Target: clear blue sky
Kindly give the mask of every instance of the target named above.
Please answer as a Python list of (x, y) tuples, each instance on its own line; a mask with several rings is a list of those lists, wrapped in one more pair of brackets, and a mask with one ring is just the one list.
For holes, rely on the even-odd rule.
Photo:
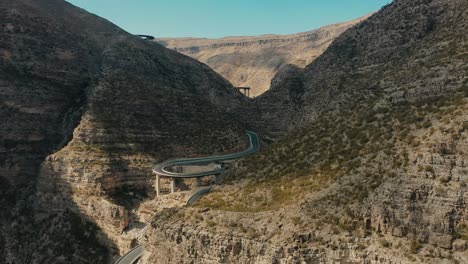
[(378, 10), (392, 0), (68, 0), (69, 2), (107, 19), (131, 33), (148, 34), (158, 37), (206, 37), (213, 38), (227, 36), (239, 36), (269, 34), (287, 34), (311, 30), (328, 24), (351, 20)]

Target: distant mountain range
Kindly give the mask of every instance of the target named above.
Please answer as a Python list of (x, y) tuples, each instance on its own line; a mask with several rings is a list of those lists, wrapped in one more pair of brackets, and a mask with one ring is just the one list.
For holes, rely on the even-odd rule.
[(235, 86), (251, 87), (251, 96), (257, 96), (268, 90), (272, 79), (279, 69), (288, 64), (292, 64), (299, 67), (305, 67), (321, 54), (330, 44), (334, 39), (347, 29), (368, 17), (368, 16), (351, 21), (325, 26), (321, 28), (301, 33), (285, 35), (268, 35), (241, 37), (228, 37), (217, 39), (195, 38), (166, 38), (154, 40), (165, 46), (192, 57), (208, 65), (228, 80)]

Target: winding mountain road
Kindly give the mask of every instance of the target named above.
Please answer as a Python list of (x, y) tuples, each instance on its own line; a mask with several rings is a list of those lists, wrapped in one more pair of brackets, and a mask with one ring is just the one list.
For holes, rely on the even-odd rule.
[[(159, 175), (174, 178), (196, 178), (211, 175), (220, 174), (226, 170), (223, 168), (195, 173), (180, 173), (167, 171), (167, 167), (178, 165), (194, 165), (205, 164), (218, 161), (234, 160), (254, 153), (258, 151), (260, 147), (258, 136), (255, 132), (250, 131), (246, 131), (249, 138), (250, 144), (248, 148), (241, 152), (230, 154), (206, 157), (198, 158), (185, 158), (168, 160), (153, 167), (153, 172)], [(143, 255), (144, 251), (143, 245), (139, 245), (117, 260), (116, 264), (133, 264)], [(188, 199), (187, 204), (189, 205), (193, 203), (211, 190), (212, 186), (201, 188), (197, 191)]]
[(153, 172), (157, 174), (157, 175), (175, 178), (194, 178), (206, 176), (220, 174), (226, 170), (222, 168), (201, 172), (195, 173), (183, 173), (171, 172), (166, 169), (171, 166), (180, 165), (189, 165), (206, 164), (211, 162), (231, 160), (237, 159), (254, 153), (258, 151), (260, 146), (258, 135), (254, 132), (250, 131), (246, 131), (250, 142), (250, 146), (245, 150), (241, 152), (230, 154), (214, 156), (197, 158), (186, 158), (174, 159), (168, 160), (153, 167)]
[(132, 264), (136, 262), (143, 254), (144, 253), (144, 249), (143, 245), (138, 245), (126, 254), (120, 258), (114, 263), (117, 264)]
[(190, 205), (194, 203), (203, 196), (209, 193), (211, 190), (213, 186), (209, 186), (207, 187), (201, 187), (196, 190), (187, 200), (186, 205)]

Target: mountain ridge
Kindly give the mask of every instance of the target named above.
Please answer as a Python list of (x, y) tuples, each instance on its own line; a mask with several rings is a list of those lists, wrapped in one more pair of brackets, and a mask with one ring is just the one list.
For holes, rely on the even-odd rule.
[[(468, 237), (467, 198), (468, 174), (468, 80), (467, 47), (468, 9), (466, 0), (398, 0), (343, 33), (316, 59), (304, 68), (286, 64), (273, 76), (271, 89), (256, 98), (244, 98), (228, 81), (204, 64), (159, 45), (128, 34), (114, 25), (60, 0), (12, 0), (0, 2), (0, 117), (0, 125), (0, 248), (0, 258), (8, 263), (107, 263), (143, 242), (146, 252), (142, 260), (147, 262), (260, 263), (316, 262), (321, 263), (467, 263)], [(231, 164), (229, 172), (216, 179), (208, 177), (200, 181), (206, 185), (216, 184), (214, 191), (191, 206), (185, 206), (186, 191), (155, 197), (152, 165), (171, 157), (203, 156), (240, 150), (246, 147), (245, 128), (254, 130), (269, 143), (258, 154)], [(176, 191), (188, 190), (199, 183), (189, 180), (175, 182)], [(170, 190), (170, 179), (161, 179), (161, 190)]]
[(202, 63), (128, 33), (109, 22), (61, 0), (9, 0), (0, 2), (0, 117), (2, 121), (0, 128), (0, 202), (3, 209), (0, 213), (1, 245), (2, 258), (7, 263), (50, 263), (58, 261), (65, 263), (106, 263), (131, 247), (131, 239), (120, 239), (122, 230), (132, 216), (129, 209), (136, 200), (126, 190), (130, 189), (140, 198), (154, 196), (151, 168), (156, 161), (161, 161), (170, 157), (229, 152), (244, 148), (247, 144), (244, 133), (244, 126), (227, 111), (243, 102), (244, 97), (223, 78)]
[(197, 38), (170, 38), (156, 39), (155, 41), (165, 46), (204, 62), (227, 79), (236, 86), (244, 86), (251, 87), (251, 96), (257, 96), (269, 89), (271, 80), (278, 70), (287, 64), (294, 64), (300, 67), (304, 67), (322, 53), (334, 38), (351, 26), (366, 19), (369, 15), (350, 21), (329, 25), (310, 31), (285, 35), (269, 35), (238, 37), (228, 37), (215, 39)]
[(181, 261), (197, 251), (196, 260), (202, 262), (219, 261), (233, 263), (239, 262), (280, 263), (296, 262), (313, 263), (467, 263), (468, 233), (467, 211), (468, 155), (468, 68), (466, 53), (467, 48), (468, 8), (466, 1), (414, 0), (396, 0), (369, 18), (338, 36), (325, 52), (305, 68), (289, 66), (278, 72), (273, 80), (271, 89), (250, 101), (251, 123), (270, 133), (275, 141), (258, 154), (237, 163), (225, 182), (192, 208), (172, 209), (154, 218), (146, 243), (152, 246), (147, 260), (166, 258), (161, 252), (171, 251)]

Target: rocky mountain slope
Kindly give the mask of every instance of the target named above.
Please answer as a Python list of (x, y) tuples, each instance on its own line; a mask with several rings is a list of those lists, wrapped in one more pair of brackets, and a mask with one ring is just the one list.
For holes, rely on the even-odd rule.
[(247, 145), (242, 126), (225, 112), (242, 103), (243, 97), (227, 81), (203, 64), (158, 45), (128, 34), (111, 23), (73, 6), (62, 0), (8, 0), (0, 2), (0, 121), (0, 240), (0, 258), (2, 263), (105, 263), (130, 247), (129, 242), (119, 240), (119, 235), (128, 220), (130, 207), (144, 197), (153, 196), (151, 167), (153, 163), (170, 157), (219, 153), (241, 149)]
[(302, 68), (309, 64), (323, 52), (335, 38), (347, 29), (366, 18), (364, 17), (351, 21), (327, 26), (307, 32), (287, 35), (266, 35), (250, 37), (228, 37), (217, 39), (183, 38), (163, 38), (156, 41), (167, 47), (192, 57), (208, 65), (236, 86), (241, 87), (251, 87), (251, 96), (258, 96), (269, 89), (271, 81), (280, 68), (288, 64), (294, 65)]
[(447, 1), (397, 0), (363, 22), (353, 27), (338, 37), (322, 55), (304, 69), (291, 66), (283, 69), (275, 76), (271, 90), (251, 101), (251, 107), (260, 113), (253, 125), (263, 123), (266, 131), (285, 135), (255, 157), (239, 162), (224, 184), (193, 207), (168, 210), (154, 217), (145, 242), (148, 248), (147, 261), (152, 264), (161, 259), (178, 263), (189, 259), (205, 263), (468, 263), (468, 219), (466, 203), (468, 187), (468, 59), (467, 55), (468, 3), (463, 0)]
[(414, 1), (410, 2), (396, 1), (396, 2), (339, 36), (323, 55), (304, 69), (286, 69), (275, 76), (271, 90), (259, 97), (255, 102), (258, 108), (262, 109), (263, 117), (258, 118), (263, 122), (277, 125), (276, 129), (284, 131), (311, 122), (324, 110), (329, 111), (352, 105), (358, 101), (377, 97), (387, 102), (417, 101), (426, 98), (450, 93), (462, 85), (466, 71), (466, 14), (459, 1), (447, 3), (446, 1)]
[[(0, 260), (6, 263), (108, 263), (140, 242), (145, 244), (144, 263), (467, 263), (468, 220), (466, 209), (468, 174), (468, 123), (467, 2), (463, 0), (398, 0), (339, 36), (322, 55), (304, 69), (291, 65), (281, 68), (273, 80), (272, 89), (257, 98), (247, 100), (223, 78), (203, 64), (161, 46), (130, 35), (108, 22), (60, 0), (8, 0), (0, 3), (0, 218)], [(218, 179), (224, 183), (193, 206), (181, 206), (187, 194), (182, 192), (155, 198), (150, 165), (163, 159), (235, 151), (246, 147), (244, 131), (248, 127), (276, 140), (259, 154), (232, 165), (234, 170)]]

